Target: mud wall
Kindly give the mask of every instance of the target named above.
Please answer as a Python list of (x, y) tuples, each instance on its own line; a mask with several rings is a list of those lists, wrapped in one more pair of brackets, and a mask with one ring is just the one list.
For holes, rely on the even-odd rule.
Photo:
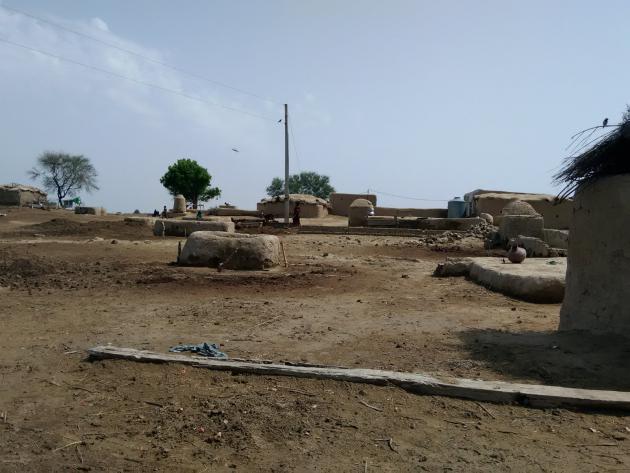
[[(301, 212), (300, 214), (301, 218), (322, 218), (328, 216), (328, 209), (320, 204), (301, 203)], [(277, 218), (284, 217), (284, 201), (278, 202), (265, 202), (257, 204), (257, 211), (262, 211), (265, 215), (270, 214)], [(292, 217), (294, 209), (295, 203), (290, 200), (290, 216)]]
[(359, 194), (337, 193), (331, 193), (329, 199), (331, 209), (330, 213), (334, 215), (347, 216), (349, 215), (349, 208), (352, 203), (353, 202), (358, 199), (365, 199), (371, 202), (373, 206), (376, 206), (377, 196), (372, 194)]
[(504, 194), (482, 194), (474, 197), (473, 211), (477, 216), (481, 213), (487, 213), (493, 216), (495, 224), (499, 224), (502, 218), (501, 211), (511, 200), (521, 200), (530, 204), (544, 219), (546, 228), (557, 229), (568, 229), (570, 224), (573, 212), (573, 202), (570, 200), (565, 200), (554, 206), (553, 196), (549, 196), (530, 194)]
[(0, 189), (0, 205), (15, 206), (27, 206), (32, 204), (41, 202), (45, 203), (47, 199), (46, 195), (25, 190), (13, 189)]
[(630, 277), (630, 221), (627, 217), (630, 213), (630, 174), (603, 178), (588, 186), (578, 189), (574, 200), (573, 217), (571, 222), (567, 267), (567, 283), (565, 297), (560, 316), (559, 330), (585, 330), (593, 332), (612, 332), (630, 336), (630, 305), (627, 301)]
[(407, 208), (397, 208), (379, 207), (375, 207), (375, 216), (380, 216), (412, 217), (425, 218), (447, 218), (447, 209), (429, 209)]

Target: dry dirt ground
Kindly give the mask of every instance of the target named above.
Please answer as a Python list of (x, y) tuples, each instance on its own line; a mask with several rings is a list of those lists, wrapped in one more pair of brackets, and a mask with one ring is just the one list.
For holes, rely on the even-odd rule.
[(459, 241), (446, 246), (427, 247), (415, 238), (282, 234), (290, 265), (288, 269), (246, 273), (174, 266), (179, 238), (154, 238), (148, 226), (125, 224), (118, 215), (99, 219), (56, 211), (10, 209), (0, 221), (0, 471), (266, 471), (371, 472), (426, 471), (630, 471), (630, 419), (623, 412), (587, 412), (477, 403), (449, 398), (413, 395), (397, 388), (289, 378), (232, 375), (176, 365), (154, 365), (120, 361), (87, 361), (84, 349), (104, 343), (163, 352), (178, 343), (217, 342), (231, 357), (293, 361), (430, 373), (438, 376), (512, 380), (603, 389), (630, 389), (626, 364), (630, 347), (626, 340), (592, 339), (576, 334), (556, 334), (560, 305), (536, 305), (509, 299), (462, 279), (437, 279), (430, 274), (445, 255), (484, 254), (479, 240)]

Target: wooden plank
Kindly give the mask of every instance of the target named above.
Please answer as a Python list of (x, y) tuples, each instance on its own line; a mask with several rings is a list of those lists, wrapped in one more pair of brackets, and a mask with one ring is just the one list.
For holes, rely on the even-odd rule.
[(180, 363), (202, 368), (252, 374), (299, 377), (323, 379), (380, 385), (394, 384), (413, 393), (446, 396), (481, 401), (500, 403), (517, 403), (538, 407), (565, 406), (630, 410), (630, 393), (625, 392), (583, 389), (492, 381), (457, 379), (447, 381), (423, 374), (380, 370), (313, 366), (300, 366), (265, 362), (225, 360), (187, 356), (178, 354), (162, 354), (154, 352), (108, 346), (98, 346), (88, 350), (89, 355), (96, 359), (121, 359), (142, 362), (165, 363)]

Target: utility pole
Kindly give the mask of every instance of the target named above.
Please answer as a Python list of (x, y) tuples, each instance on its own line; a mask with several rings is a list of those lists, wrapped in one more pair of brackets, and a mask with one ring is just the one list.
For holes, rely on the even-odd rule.
[(289, 224), (290, 205), (289, 198), (290, 200), (289, 188), (289, 140), (288, 117), (288, 105), (284, 103), (284, 118), (285, 140), (285, 178), (284, 182), (285, 200), (284, 204), (285, 224), (287, 227)]

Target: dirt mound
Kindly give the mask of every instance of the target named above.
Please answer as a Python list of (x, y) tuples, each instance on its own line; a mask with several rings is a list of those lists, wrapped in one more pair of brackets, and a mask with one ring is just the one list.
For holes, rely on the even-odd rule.
[(100, 221), (78, 222), (63, 218), (56, 218), (49, 221), (24, 227), (18, 231), (19, 235), (24, 236), (33, 236), (37, 235), (52, 236), (90, 236), (111, 237), (133, 239), (145, 239), (153, 236), (151, 230), (147, 225), (142, 222), (128, 221)]
[(55, 269), (54, 265), (48, 263), (41, 258), (22, 258), (10, 259), (2, 258), (0, 261), (0, 286), (12, 280), (19, 280), (25, 278), (34, 278), (42, 275), (54, 273)]

